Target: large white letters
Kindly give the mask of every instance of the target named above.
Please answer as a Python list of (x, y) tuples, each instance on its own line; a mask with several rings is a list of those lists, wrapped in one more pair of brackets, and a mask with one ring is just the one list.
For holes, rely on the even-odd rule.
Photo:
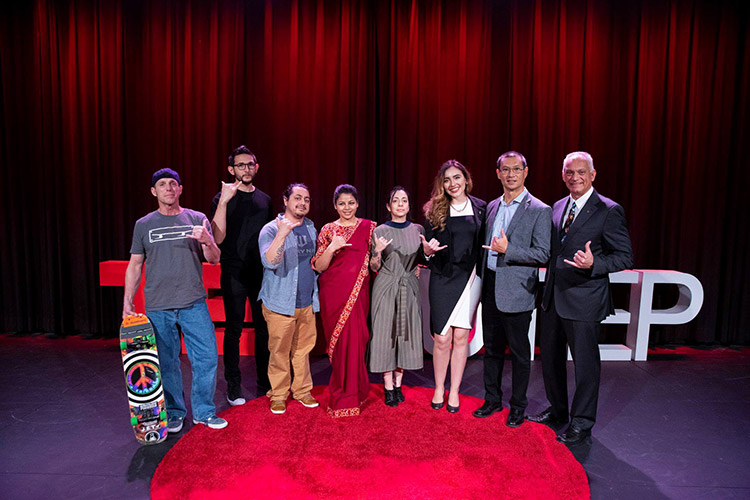
[[(666, 325), (684, 324), (694, 319), (702, 307), (704, 295), (700, 281), (692, 275), (676, 271), (664, 270), (627, 270), (610, 274), (610, 282), (615, 286), (630, 284), (630, 295), (629, 310), (618, 309), (604, 320), (605, 324), (627, 324), (626, 344), (600, 344), (601, 359), (606, 361), (621, 360), (631, 360), (642, 361), (646, 360), (651, 325), (659, 324)], [(422, 269), (420, 273), (420, 288), (422, 303), (424, 348), (431, 353), (433, 344), (429, 323), (429, 298), (428, 293), (429, 269)], [(679, 294), (677, 303), (668, 309), (653, 309), (654, 286), (658, 284), (668, 284), (677, 286)], [(475, 354), (483, 347), (481, 321), (481, 303), (477, 315), (477, 321), (469, 345), (469, 355)], [(529, 337), (533, 360), (536, 331), (536, 312), (534, 310), (529, 330)], [(540, 269), (539, 280), (544, 281), (546, 269)]]

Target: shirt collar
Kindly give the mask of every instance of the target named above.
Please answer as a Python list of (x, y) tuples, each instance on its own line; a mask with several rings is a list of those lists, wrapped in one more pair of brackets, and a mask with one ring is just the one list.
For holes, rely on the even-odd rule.
[(395, 222), (391, 220), (385, 222), (385, 225), (396, 228), (400, 228), (399, 229), (408, 227), (411, 223), (410, 221), (400, 222)]
[(501, 204), (504, 206), (508, 206), (514, 203), (519, 204), (522, 202), (528, 192), (526, 188), (524, 187), (523, 191), (516, 196), (510, 203), (506, 204), (504, 194), (500, 197), (501, 199)]
[(593, 185), (586, 193), (576, 200), (573, 200), (572, 196), (569, 195), (569, 199), (568, 206), (570, 207), (572, 202), (575, 202), (577, 211), (580, 211), (587, 202), (594, 190)]

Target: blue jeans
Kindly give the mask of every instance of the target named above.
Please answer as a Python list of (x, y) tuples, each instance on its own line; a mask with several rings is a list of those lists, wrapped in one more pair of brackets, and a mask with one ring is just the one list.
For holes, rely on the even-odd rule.
[(214, 400), (218, 355), (214, 327), (205, 300), (201, 300), (186, 308), (151, 311), (146, 312), (155, 330), (163, 383), (165, 392), (168, 416), (176, 416), (185, 417), (186, 413), (179, 356), (181, 351), (180, 335), (175, 325), (179, 324), (182, 330), (188, 356), (192, 369), (191, 400), (194, 420), (204, 421), (216, 414)]

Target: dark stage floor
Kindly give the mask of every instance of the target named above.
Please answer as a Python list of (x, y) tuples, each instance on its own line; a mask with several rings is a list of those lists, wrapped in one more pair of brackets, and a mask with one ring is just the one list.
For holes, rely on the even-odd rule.
[[(574, 451), (588, 474), (593, 499), (750, 499), (750, 349), (725, 349), (703, 350), (680, 348), (652, 350), (648, 362), (611, 362), (603, 363), (599, 415), (591, 446)], [(179, 437), (170, 436), (163, 445), (141, 447), (135, 442), (129, 425), (120, 356), (116, 340), (50, 339), (40, 336), (18, 338), (0, 335), (0, 357), (2, 397), (0, 401), (0, 497), (10, 499), (62, 498), (129, 499), (149, 498), (149, 482), (161, 458)], [(534, 362), (529, 390), (530, 412), (540, 411), (545, 405), (540, 361)], [(468, 361), (462, 392), (482, 398), (481, 359)], [(405, 385), (432, 386), (431, 363), (427, 363), (424, 371), (406, 374)], [(327, 357), (318, 357), (312, 362), (315, 384), (327, 384), (329, 373)], [(254, 394), (254, 358), (242, 358), (246, 397)], [(223, 379), (217, 390), (218, 412), (226, 409)], [(505, 387), (511, 382), (506, 374)]]

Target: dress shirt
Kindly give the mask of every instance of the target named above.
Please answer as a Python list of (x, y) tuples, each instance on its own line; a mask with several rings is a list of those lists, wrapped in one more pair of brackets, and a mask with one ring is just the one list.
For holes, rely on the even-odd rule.
[(569, 196), (569, 199), (567, 203), (567, 207), (562, 221), (564, 221), (568, 218), (571, 207), (573, 202), (575, 202), (576, 208), (576, 212), (574, 216), (573, 223), (581, 212), (593, 192), (594, 189), (592, 185), (588, 191), (579, 198), (577, 200), (573, 200), (572, 196)]
[[(492, 237), (501, 237), (501, 229), (506, 231), (514, 215), (526, 196), (528, 192), (525, 187), (524, 190), (509, 203), (506, 203), (504, 194), (500, 199), (493, 226)], [(497, 266), (498, 253), (494, 251), (488, 251), (487, 265), (490, 270), (496, 270)], [(492, 239), (489, 241), (491, 246)]]

